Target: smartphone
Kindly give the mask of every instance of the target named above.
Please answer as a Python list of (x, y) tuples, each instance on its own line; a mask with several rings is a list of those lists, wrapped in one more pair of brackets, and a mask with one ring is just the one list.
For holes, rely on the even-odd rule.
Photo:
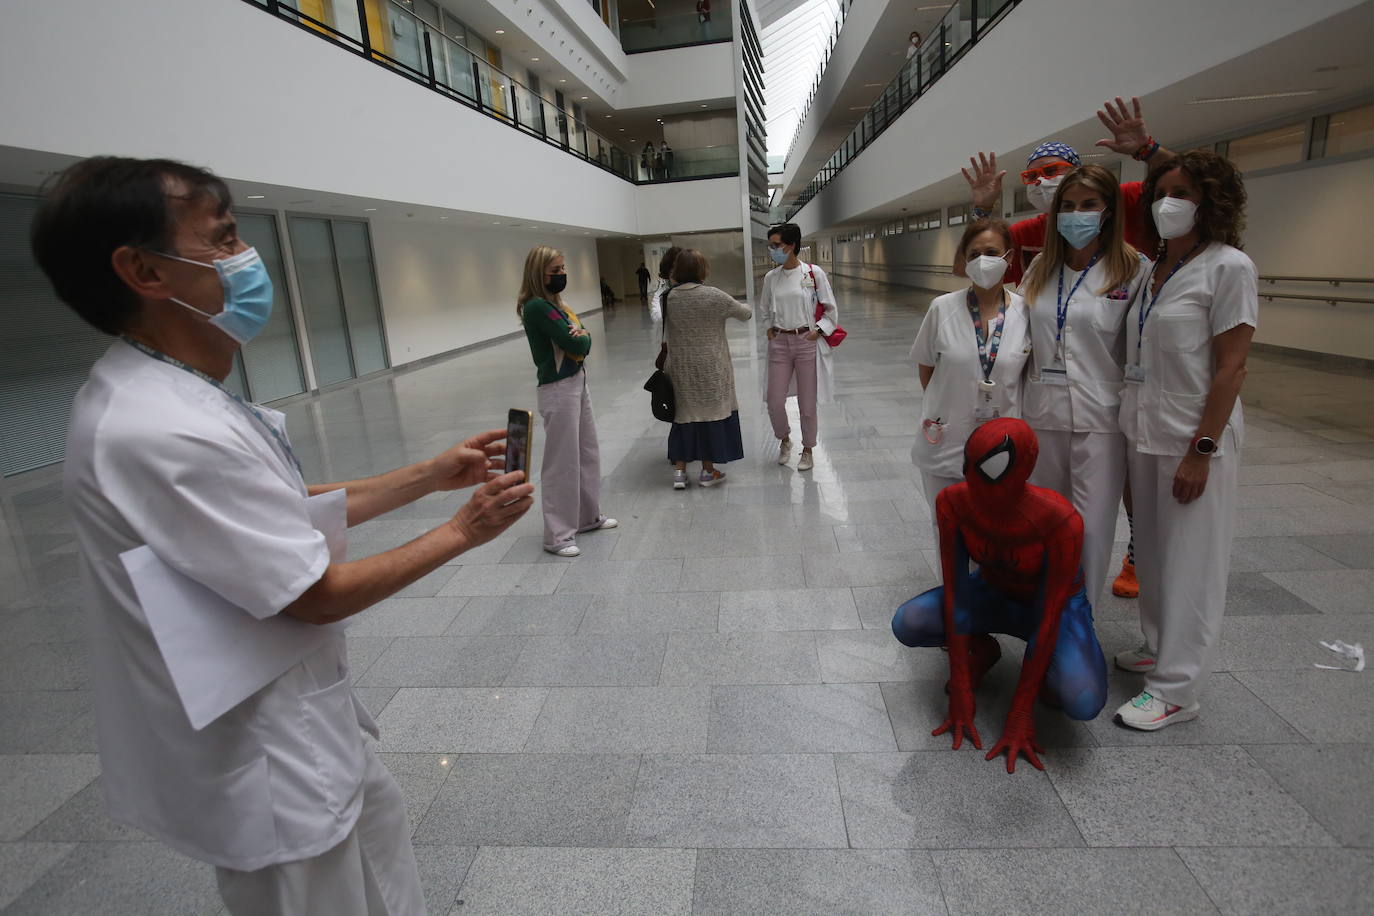
[(506, 457), (505, 472), (524, 471), (528, 481), (529, 473), (530, 455), (532, 450), (534, 430), (532, 412), (528, 410), (512, 408), (508, 412), (508, 418), (506, 438)]

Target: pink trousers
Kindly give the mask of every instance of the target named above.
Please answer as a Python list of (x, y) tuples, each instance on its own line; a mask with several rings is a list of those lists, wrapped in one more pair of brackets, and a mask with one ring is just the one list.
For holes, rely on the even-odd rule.
[(769, 415), (774, 434), (778, 439), (789, 438), (790, 426), (786, 411), (786, 401), (794, 373), (796, 380), (796, 391), (801, 422), (802, 446), (809, 448), (815, 446), (817, 439), (817, 342), (806, 339), (806, 335), (778, 333), (768, 344), (768, 380), (766, 398)]
[(575, 375), (537, 388), (537, 406), (542, 419), (545, 438), (539, 485), (544, 524), (544, 546), (554, 550), (573, 543), (578, 532), (597, 527), (601, 519), (599, 500), (601, 482), (598, 441), (585, 370)]

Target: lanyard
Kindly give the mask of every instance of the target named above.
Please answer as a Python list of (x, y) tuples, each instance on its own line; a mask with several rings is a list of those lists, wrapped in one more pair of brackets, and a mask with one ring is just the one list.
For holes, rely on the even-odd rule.
[(1061, 263), (1058, 279), (1055, 351), (1057, 358), (1062, 351), (1061, 343), (1063, 330), (1065, 326), (1069, 303), (1097, 261), (1101, 253), (1100, 248), (1092, 257), (1072, 287), (1067, 299), (1063, 297), (1065, 264)]
[(973, 323), (978, 346), (979, 355), (984, 380), (989, 381), (999, 350), (1004, 326), (1006, 303), (1006, 295), (1004, 289), (996, 318), (990, 335), (986, 336), (979, 306), (972, 288), (967, 293), (967, 304)]
[(149, 357), (181, 369), (208, 383), (228, 396), (241, 407), (267, 432), (271, 439), (278, 444), (294, 466), (298, 473), (303, 475), (302, 466), (289, 443), (281, 434), (266, 418), (257, 407), (224, 387), (222, 383), (207, 374), (149, 346), (127, 335), (120, 335), (123, 341)]
[(1148, 308), (1145, 304), (1145, 298), (1148, 293), (1150, 278), (1146, 279), (1141, 285), (1141, 301), (1138, 316), (1137, 355), (1136, 364), (1139, 366), (1144, 326), (1165, 286), (1179, 270), (1204, 244), (1203, 240), (1199, 240), (1174, 266), (1150, 298)]

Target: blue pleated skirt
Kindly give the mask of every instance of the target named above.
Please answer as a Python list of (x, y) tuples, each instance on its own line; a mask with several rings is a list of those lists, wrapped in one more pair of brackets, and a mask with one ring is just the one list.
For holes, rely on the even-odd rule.
[(742, 459), (744, 454), (738, 411), (733, 411), (729, 417), (713, 421), (672, 424), (668, 442), (668, 460), (674, 462), (708, 461), (714, 463), (724, 463)]

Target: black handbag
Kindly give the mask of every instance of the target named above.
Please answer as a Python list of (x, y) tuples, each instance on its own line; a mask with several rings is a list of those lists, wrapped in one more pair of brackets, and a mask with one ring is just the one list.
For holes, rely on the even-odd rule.
[[(675, 393), (671, 380), (663, 370), (667, 355), (666, 341), (661, 340), (660, 351), (655, 362), (656, 369), (642, 387), (650, 393), (651, 410), (655, 418), (664, 422), (674, 422), (675, 414)], [(661, 302), (663, 333), (666, 334), (666, 304), (669, 290), (665, 290)]]

